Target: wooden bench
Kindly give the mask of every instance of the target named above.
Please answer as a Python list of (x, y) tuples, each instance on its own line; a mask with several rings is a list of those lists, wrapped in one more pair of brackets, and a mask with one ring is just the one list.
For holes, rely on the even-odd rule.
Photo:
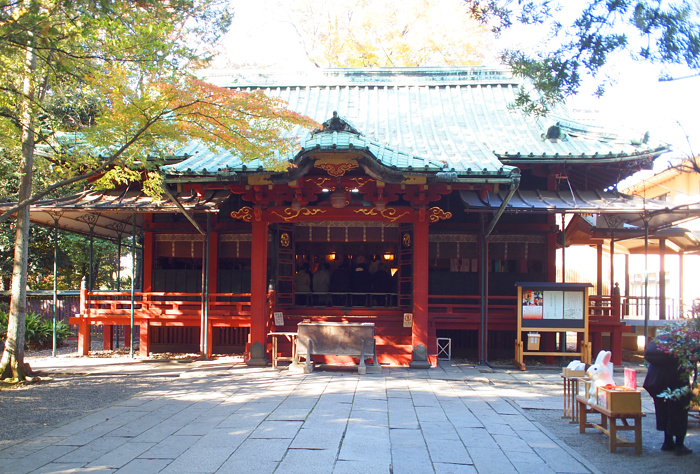
[[(609, 436), (609, 451), (614, 454), (618, 447), (634, 447), (637, 454), (642, 452), (642, 419), (645, 415), (641, 412), (625, 413), (613, 413), (606, 408), (595, 404), (589, 404), (587, 399), (581, 396), (576, 396), (576, 400), (579, 408), (579, 433), (585, 433), (585, 428), (595, 428)], [(617, 436), (617, 431), (633, 431), (634, 437), (632, 442), (625, 441)], [(598, 413), (601, 417), (601, 423), (591, 423), (587, 421), (587, 416), (593, 413)], [(617, 425), (619, 419), (623, 424)], [(628, 423), (631, 420), (633, 424)]]
[[(380, 367), (377, 360), (375, 340), (375, 323), (310, 322), (303, 322), (298, 324), (297, 331), (295, 361), (290, 368), (303, 368), (304, 373), (311, 373), (313, 369), (313, 355), (344, 355), (359, 358), (358, 372), (361, 376), (367, 373), (366, 359), (372, 358), (373, 362), (369, 372), (380, 372)], [(302, 366), (300, 360), (302, 355), (306, 359)]]

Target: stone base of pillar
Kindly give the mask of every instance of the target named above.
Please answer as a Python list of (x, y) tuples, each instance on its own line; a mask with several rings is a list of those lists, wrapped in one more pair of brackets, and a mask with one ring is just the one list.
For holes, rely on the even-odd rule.
[(262, 345), (258, 340), (251, 345), (250, 352), (250, 358), (246, 361), (246, 365), (256, 367), (266, 367), (268, 364), (264, 347)]
[(413, 360), (409, 363), (409, 367), (415, 369), (430, 369), (431, 365), (428, 359), (428, 352), (426, 346), (421, 344), (416, 347), (413, 350), (412, 356)]

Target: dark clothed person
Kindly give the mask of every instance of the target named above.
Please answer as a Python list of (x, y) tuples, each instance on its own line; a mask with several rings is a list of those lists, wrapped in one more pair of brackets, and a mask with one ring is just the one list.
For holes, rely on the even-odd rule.
[(296, 305), (305, 305), (309, 302), (308, 298), (311, 291), (311, 276), (309, 272), (309, 265), (305, 263), (294, 276), (294, 285), (296, 296)]
[(374, 297), (376, 306), (382, 304), (386, 306), (390, 305), (390, 297), (389, 295), (392, 291), (393, 281), (389, 270), (386, 265), (382, 263), (378, 267), (377, 271), (372, 274), (371, 282), (372, 284), (372, 293), (375, 293)]
[(371, 277), (368, 270), (368, 266), (364, 261), (364, 259), (358, 259), (360, 260), (351, 273), (351, 278), (350, 283), (352, 292), (357, 294), (353, 295), (353, 305), (358, 306), (364, 306), (368, 305), (368, 299), (371, 288)]
[(350, 269), (347, 263), (344, 262), (331, 273), (330, 286), (330, 291), (333, 293), (343, 293), (341, 294), (333, 294), (333, 304), (337, 306), (343, 306), (347, 305), (347, 294), (350, 290)]
[(313, 292), (317, 294), (316, 297), (317, 304), (327, 306), (325, 305), (330, 305), (330, 299), (328, 292), (330, 288), (331, 275), (328, 263), (323, 263), (313, 275), (312, 278), (313, 288)]
[(654, 401), (656, 417), (656, 429), (664, 432), (664, 441), (660, 450), (667, 451), (674, 451), (678, 455), (690, 454), (692, 451), (684, 445), (688, 424), (688, 411), (690, 399), (690, 392), (676, 400), (658, 396), (667, 389), (674, 390), (689, 386), (689, 375), (680, 369), (678, 359), (672, 355), (663, 351), (656, 342), (652, 341), (647, 346), (645, 352), (645, 359), (649, 363), (648, 370), (643, 386), (646, 391), (651, 395)]

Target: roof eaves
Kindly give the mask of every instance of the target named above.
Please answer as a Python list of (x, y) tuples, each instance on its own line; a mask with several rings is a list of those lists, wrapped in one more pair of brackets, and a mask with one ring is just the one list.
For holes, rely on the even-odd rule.
[(604, 164), (612, 162), (618, 162), (635, 161), (642, 159), (655, 158), (670, 151), (670, 147), (666, 146), (660, 146), (654, 149), (639, 150), (632, 153), (625, 151), (613, 152), (611, 151), (606, 154), (601, 154), (598, 152), (592, 154), (582, 153), (580, 155), (555, 153), (551, 154), (544, 153), (537, 155), (533, 153), (526, 154), (505, 152), (501, 153), (494, 152), (496, 157), (505, 163), (521, 163), (546, 164), (554, 162), (564, 164)]

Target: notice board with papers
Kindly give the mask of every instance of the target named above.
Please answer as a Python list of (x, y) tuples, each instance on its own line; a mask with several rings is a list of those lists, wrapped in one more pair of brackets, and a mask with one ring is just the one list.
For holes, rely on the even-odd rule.
[[(516, 362), (524, 371), (523, 355), (577, 355), (585, 362), (590, 360), (590, 345), (588, 341), (588, 289), (593, 286), (589, 283), (520, 282), (516, 282), (518, 311), (517, 318)], [(526, 335), (540, 337), (539, 332), (548, 333), (557, 332), (562, 333), (571, 332), (584, 333), (583, 341), (580, 345), (580, 351), (571, 353), (535, 351), (525, 352), (523, 340)]]

